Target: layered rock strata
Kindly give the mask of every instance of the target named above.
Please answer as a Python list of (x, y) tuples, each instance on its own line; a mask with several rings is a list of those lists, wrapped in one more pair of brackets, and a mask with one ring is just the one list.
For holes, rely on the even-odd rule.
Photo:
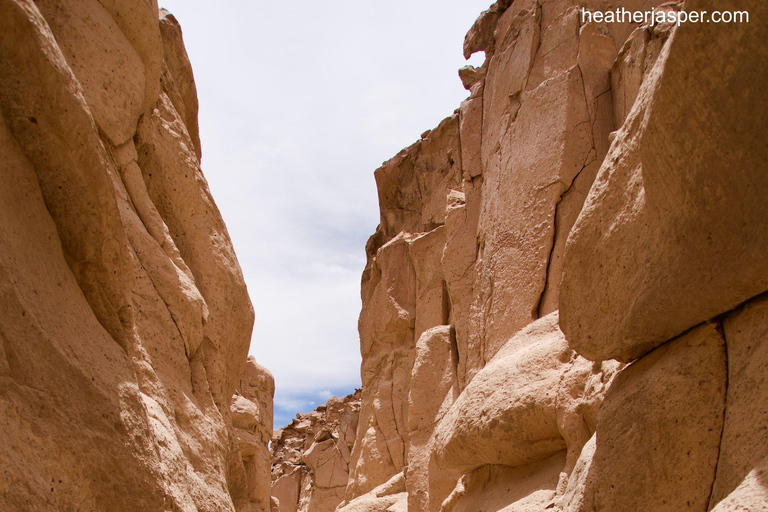
[[(768, 16), (766, 4), (690, 0), (685, 3), (514, 0), (497, 2), (477, 20), (465, 39), (465, 57), (482, 50), (487, 56), (481, 68), (463, 68), (459, 75), (471, 95), (452, 116), (375, 171), (382, 221), (367, 245), (360, 322), (363, 391), (360, 418), (344, 501), (337, 511), (616, 511), (621, 510), (702, 511), (768, 510), (764, 473), (767, 467), (763, 344), (768, 328), (765, 312), (768, 195), (767, 96), (768, 29), (754, 20)], [(581, 16), (581, 8), (661, 11), (749, 9), (750, 23), (723, 25), (702, 23), (638, 25), (594, 22)]]
[(273, 512), (332, 512), (342, 502), (349, 475), (349, 462), (355, 439), (360, 409), (361, 390), (343, 398), (333, 397), (309, 414), (299, 413), (292, 423), (274, 432), (272, 443), (272, 488)]
[[(195, 85), (177, 21), (151, 0), (0, 0), (0, 422), (0, 509), (10, 511), (45, 510), (261, 511), (269, 500), (269, 485), (253, 475), (246, 446), (259, 453), (262, 474), (271, 414), (271, 375), (252, 365), (242, 377), (253, 323), (253, 312), (230, 238), (201, 171)], [(256, 396), (260, 413), (243, 423), (238, 406)], [(261, 439), (251, 442), (232, 427), (230, 403), (235, 390), (239, 392), (232, 409), (240, 425)]]

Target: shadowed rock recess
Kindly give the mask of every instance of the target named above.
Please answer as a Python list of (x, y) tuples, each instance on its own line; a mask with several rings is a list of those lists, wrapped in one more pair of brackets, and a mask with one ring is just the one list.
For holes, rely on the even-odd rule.
[[(273, 376), (247, 355), (254, 315), (229, 236), (201, 171), (196, 90), (178, 22), (152, 0), (0, 0), (0, 511), (327, 512), (707, 512), (768, 511), (768, 23), (768, 1), (698, 0), (662, 4), (657, 0), (503, 0), (481, 14), (464, 39), (464, 56), (484, 51), (485, 64), (458, 72), (470, 95), (452, 115), (375, 171), (382, 221), (367, 244), (360, 321), (362, 391), (330, 402), (272, 432)], [(581, 10), (749, 10), (749, 23), (644, 26), (583, 20)]]
[[(367, 244), (360, 321), (363, 391), (344, 497), (336, 511), (487, 512), (768, 511), (768, 200), (768, 2), (697, 0), (660, 5), (659, 0), (499, 0), (475, 22), (464, 41), (465, 56), (484, 50), (485, 64), (458, 72), (470, 95), (456, 112), (376, 171), (381, 223)], [(641, 26), (627, 23), (597, 23), (581, 18), (582, 6), (594, 10), (749, 10), (750, 23)], [(331, 510), (327, 502), (279, 498), (278, 511)], [(279, 479), (272, 495), (285, 495)]]

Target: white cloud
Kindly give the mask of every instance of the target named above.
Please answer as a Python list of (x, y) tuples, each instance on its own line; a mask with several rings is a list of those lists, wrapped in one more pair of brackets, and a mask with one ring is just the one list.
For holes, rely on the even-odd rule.
[(365, 263), (364, 246), (379, 221), (373, 170), (451, 113), (466, 96), (455, 71), (462, 66), (461, 47), (464, 34), (490, 0), (394, 0), (387, 2), (364, 0), (293, 1), (233, 0), (215, 3), (199, 0), (160, 0), (180, 21), (198, 86), (204, 172), (233, 239), (257, 315), (250, 351), (276, 378), (276, 427), (299, 411), (312, 410), (314, 401), (351, 393), (360, 383), (360, 361), (357, 319), (360, 308), (360, 276)]

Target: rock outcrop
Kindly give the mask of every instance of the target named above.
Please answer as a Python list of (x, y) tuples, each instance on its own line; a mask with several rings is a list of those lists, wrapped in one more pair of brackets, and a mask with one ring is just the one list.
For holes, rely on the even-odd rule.
[(254, 315), (229, 236), (201, 171), (195, 85), (177, 21), (150, 0), (0, 0), (0, 418), (0, 509), (10, 511), (108, 510), (113, 511), (263, 511), (269, 500), (267, 445), (271, 428), (272, 379), (269, 373), (250, 362), (243, 377)]
[(233, 396), (230, 406), (230, 415), (246, 474), (248, 501), (256, 511), (269, 511), (271, 507), (271, 469), (272, 461), (270, 447), (273, 423), (273, 400), (275, 389), (274, 379), (269, 371), (257, 363), (253, 356), (249, 356), (238, 388)]
[(333, 512), (342, 501), (349, 476), (349, 463), (355, 440), (360, 410), (361, 391), (360, 390), (343, 398), (333, 397), (325, 404), (307, 414), (299, 413), (292, 423), (274, 432), (272, 442), (272, 486), (273, 512)]
[[(451, 117), (376, 170), (381, 223), (367, 244), (360, 321), (363, 390), (360, 417), (345, 496), (338, 512), (409, 510), (413, 512), (486, 511), (704, 511), (768, 510), (765, 364), (768, 227), (768, 158), (766, 140), (768, 30), (755, 20), (768, 16), (766, 4), (688, 0), (684, 4), (648, 1), (499, 0), (477, 20), (465, 39), (465, 56), (484, 50), (485, 64), (458, 72), (470, 96)], [(581, 16), (581, 7), (596, 10), (708, 11), (749, 8), (750, 24), (597, 23)]]

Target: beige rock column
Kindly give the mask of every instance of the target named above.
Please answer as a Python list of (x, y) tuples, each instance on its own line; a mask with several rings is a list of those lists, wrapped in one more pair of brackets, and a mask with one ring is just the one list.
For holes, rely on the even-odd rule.
[(638, 506), (655, 511), (706, 511), (718, 461), (726, 396), (726, 361), (725, 344), (715, 325), (708, 324), (699, 327), (679, 338), (663, 345), (623, 370), (617, 375), (607, 392), (598, 417), (594, 444), (582, 453), (582, 462), (569, 483), (564, 511), (570, 512), (600, 510), (632, 510)]
[(766, 435), (768, 416), (766, 403), (768, 396), (765, 368), (768, 355), (768, 301), (764, 295), (749, 302), (727, 317), (723, 324), (723, 336), (727, 345), (728, 368), (728, 387), (725, 410), (725, 421), (715, 481), (709, 506), (718, 512), (742, 510), (762, 510), (768, 502), (768, 488), (765, 481), (765, 473), (768, 468), (768, 439)]
[(440, 510), (442, 503), (452, 491), (461, 475), (458, 471), (441, 469), (435, 459), (433, 436), (435, 426), (441, 419), (458, 396), (458, 383), (456, 374), (458, 359), (454, 335), (450, 326), (443, 325), (427, 329), (420, 337), (416, 345), (416, 353), (408, 399), (408, 446), (406, 480), (409, 510), (422, 510), (426, 512), (435, 512)]
[(273, 400), (275, 388), (274, 379), (269, 371), (256, 363), (254, 357), (249, 355), (245, 370), (238, 389), (232, 398), (230, 409), (231, 418), (246, 474), (248, 503), (245, 510), (266, 511), (270, 510), (272, 460), (269, 445), (272, 435)]

